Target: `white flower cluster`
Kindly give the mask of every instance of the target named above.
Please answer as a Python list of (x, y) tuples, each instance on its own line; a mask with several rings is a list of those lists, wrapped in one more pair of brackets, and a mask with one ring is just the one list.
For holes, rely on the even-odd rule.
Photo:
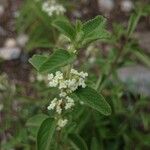
[(53, 16), (55, 14), (56, 15), (60, 15), (65, 13), (66, 11), (67, 10), (63, 7), (64, 6), (55, 2), (57, 1), (53, 0), (48, 0), (44, 2), (42, 6), (42, 10), (48, 14), (49, 16)]
[[(78, 70), (72, 69), (71, 70), (68, 78), (65, 77), (65, 74), (61, 73), (63, 72), (58, 71), (54, 74), (48, 74), (48, 76), (49, 84), (48, 82), (49, 87), (56, 87), (60, 90), (59, 97), (60, 98), (54, 98), (51, 102), (49, 106), (46, 108), (49, 110), (55, 110), (55, 111), (59, 116), (64, 111), (72, 108), (75, 104), (74, 105), (74, 100), (70, 97), (68, 95), (78, 89), (79, 85), (80, 86), (83, 88), (87, 87), (86, 86), (85, 82), (85, 78), (89, 75), (87, 73), (81, 72), (76, 71)], [(59, 120), (57, 126), (58, 124), (58, 129), (60, 129), (66, 125), (67, 123), (67, 119), (61, 119), (63, 120)]]
[(78, 70), (72, 69), (71, 69), (69, 77), (69, 79), (65, 79), (64, 74), (62, 72), (58, 71), (55, 73), (55, 77), (54, 74), (49, 74), (48, 77), (49, 83), (49, 87), (57, 87), (62, 91), (64, 92), (60, 93), (60, 97), (61, 97), (65, 96), (64, 97), (68, 94), (73, 92), (74, 91), (80, 86), (83, 88), (87, 87), (86, 86), (85, 82), (85, 78), (89, 75), (87, 73), (81, 72), (76, 71)]

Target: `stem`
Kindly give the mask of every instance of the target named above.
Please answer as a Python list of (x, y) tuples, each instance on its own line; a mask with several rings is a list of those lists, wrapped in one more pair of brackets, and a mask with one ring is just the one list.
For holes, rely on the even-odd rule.
[(59, 130), (57, 134), (56, 137), (57, 135), (56, 141), (57, 139), (57, 149), (60, 149), (61, 141), (61, 132)]
[(95, 90), (98, 90), (101, 82), (102, 76), (101, 78), (101, 73), (98, 78), (96, 86), (95, 85)]

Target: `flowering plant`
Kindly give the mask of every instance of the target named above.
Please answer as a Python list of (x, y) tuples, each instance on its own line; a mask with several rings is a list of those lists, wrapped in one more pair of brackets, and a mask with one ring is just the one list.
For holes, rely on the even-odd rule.
[[(79, 21), (74, 25), (67, 20), (67, 19), (62, 17), (53, 21), (52, 25), (68, 38), (69, 44), (67, 49), (60, 48), (55, 50), (50, 56), (39, 55), (35, 55), (28, 61), (42, 74), (46, 74), (48, 81), (48, 86), (51, 88), (56, 88), (58, 92), (54, 98), (50, 102), (47, 106), (48, 111), (50, 112), (50, 116), (45, 116), (41, 123), (37, 136), (37, 146), (39, 150), (45, 149), (49, 149), (56, 146), (49, 143), (56, 137), (59, 136), (59, 138), (63, 136), (70, 140), (80, 148), (80, 146), (74, 140), (74, 138), (82, 142), (84, 149), (86, 146), (81, 137), (73, 132), (69, 132), (63, 133), (64, 128), (68, 128), (68, 129), (72, 126), (73, 116), (71, 116), (71, 111), (74, 111), (74, 107), (83, 107), (88, 106), (104, 115), (111, 115), (111, 109), (109, 105), (102, 95), (96, 90), (99, 88), (99, 82), (97, 82), (96, 86), (90, 86), (87, 81), (88, 73), (81, 71), (80, 72), (74, 69), (74, 63), (77, 59), (77, 55), (80, 49), (85, 46), (96, 40), (105, 39), (109, 38), (109, 34), (105, 28), (106, 19), (102, 16), (98, 16), (93, 19), (84, 23)], [(56, 139), (54, 143), (58, 144)], [(70, 146), (70, 144), (66, 146)]]

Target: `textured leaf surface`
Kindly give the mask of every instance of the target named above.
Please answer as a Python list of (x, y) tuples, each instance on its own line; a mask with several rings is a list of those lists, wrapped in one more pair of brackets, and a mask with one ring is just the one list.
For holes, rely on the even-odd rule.
[(56, 125), (56, 123), (54, 119), (50, 118), (49, 118), (45, 120), (40, 127), (39, 132), (38, 130), (37, 141), (37, 150), (48, 150), (52, 149), (50, 147), (52, 139), (53, 136), (55, 131)]
[(70, 133), (69, 138), (71, 142), (72, 147), (76, 150), (88, 150), (86, 143), (84, 141), (79, 135), (75, 134), (71, 134)]
[(56, 50), (51, 56), (47, 57), (46, 57), (42, 55), (35, 55), (30, 59), (29, 60), (30, 63), (40, 72), (50, 72), (54, 70), (60, 68), (58, 67), (62, 67), (74, 61), (75, 57), (74, 54), (71, 54), (65, 50), (59, 49), (60, 50)]
[(87, 105), (92, 108), (98, 111), (104, 115), (110, 115), (111, 113), (111, 108), (110, 106), (106, 101), (103, 96), (98, 93), (98, 92), (93, 89), (89, 87), (85, 87), (87, 88), (79, 88), (76, 92), (75, 90), (75, 95), (82, 101)]
[(34, 55), (33, 57), (29, 59), (29, 62), (39, 71), (40, 66), (46, 61), (48, 57), (41, 55)]
[(106, 23), (106, 19), (105, 18), (101, 16), (98, 16), (94, 18), (95, 19), (90, 20), (83, 24), (83, 30), (86, 35), (89, 34), (95, 30), (95, 29), (100, 28), (104, 28)]
[(87, 35), (85, 39), (83, 41), (83, 45), (90, 44), (90, 43), (95, 41), (98, 40), (104, 40), (109, 38), (110, 36), (109, 32), (105, 31), (107, 30), (97, 28), (97, 29)]
[(75, 57), (73, 54), (71, 54), (65, 50), (60, 49), (56, 51), (40, 66), (39, 71), (42, 72), (49, 72), (59, 68), (60, 67), (62, 67), (74, 61)]
[(106, 29), (105, 31), (106, 24), (106, 20), (105, 18), (101, 16), (98, 16), (93, 19), (83, 24), (83, 28), (82, 29), (84, 33), (84, 39), (82, 43), (82, 45), (85, 45), (90, 43), (99, 39), (108, 39), (110, 35), (109, 34), (107, 31)]
[(65, 35), (72, 40), (74, 40), (75, 36), (75, 30), (71, 24), (70, 25), (69, 21), (60, 19), (58, 19), (54, 21), (52, 25), (55, 27), (61, 32)]

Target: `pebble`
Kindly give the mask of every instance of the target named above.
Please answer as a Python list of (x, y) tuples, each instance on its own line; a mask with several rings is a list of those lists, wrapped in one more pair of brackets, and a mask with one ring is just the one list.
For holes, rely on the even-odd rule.
[(21, 49), (17, 47), (4, 47), (0, 48), (0, 57), (5, 60), (10, 60), (19, 58), (19, 57), (21, 53)]
[(121, 3), (121, 10), (125, 12), (129, 12), (133, 9), (133, 5), (132, 1), (128, 0), (123, 0)]
[(141, 65), (132, 65), (134, 66), (125, 67), (118, 70), (118, 75), (119, 79), (123, 82), (130, 91), (140, 94), (148, 96), (150, 96), (150, 69), (145, 67)]

